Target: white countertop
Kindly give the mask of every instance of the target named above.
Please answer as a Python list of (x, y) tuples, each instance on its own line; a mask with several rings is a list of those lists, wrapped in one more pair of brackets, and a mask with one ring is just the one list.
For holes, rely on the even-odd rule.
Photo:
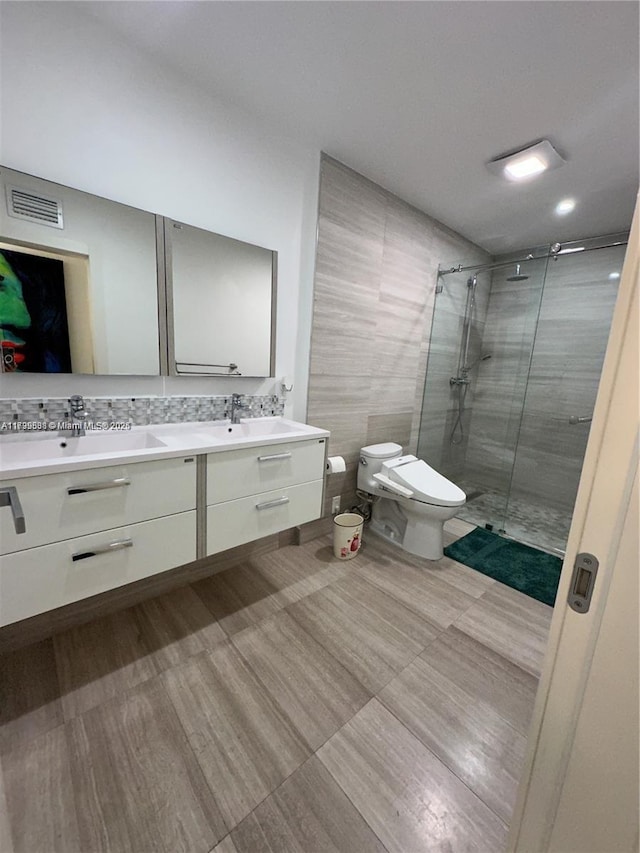
[(228, 421), (199, 422), (137, 426), (124, 430), (87, 430), (84, 437), (65, 437), (46, 431), (35, 433), (10, 433), (0, 436), (0, 479), (4, 480), (62, 472), (183, 456), (221, 452), (246, 447), (268, 446), (317, 438), (328, 438), (330, 433), (326, 430), (278, 417), (242, 419), (241, 424), (232, 424)]

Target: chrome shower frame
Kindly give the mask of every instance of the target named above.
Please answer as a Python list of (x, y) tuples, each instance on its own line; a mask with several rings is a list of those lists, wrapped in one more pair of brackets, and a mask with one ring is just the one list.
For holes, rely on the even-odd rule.
[[(473, 271), (475, 275), (480, 272), (498, 269), (516, 264), (521, 264), (527, 261), (551, 258), (556, 259), (571, 247), (572, 243), (552, 243), (548, 250), (539, 254), (530, 253), (523, 257), (514, 259), (481, 265), (476, 264), (467, 266), (460, 265), (442, 270), (438, 270), (438, 278), (457, 273)], [(610, 248), (627, 244), (627, 239), (615, 239), (620, 234), (612, 234), (599, 237), (585, 238), (589, 240), (602, 240), (604, 244), (583, 248), (587, 252)]]

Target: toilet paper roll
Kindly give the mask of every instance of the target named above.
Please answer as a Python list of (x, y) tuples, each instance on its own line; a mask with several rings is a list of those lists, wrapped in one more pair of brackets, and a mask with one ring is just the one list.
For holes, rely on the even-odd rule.
[(344, 458), (341, 456), (333, 456), (329, 458), (328, 456), (326, 469), (328, 474), (342, 473), (346, 471), (346, 464)]

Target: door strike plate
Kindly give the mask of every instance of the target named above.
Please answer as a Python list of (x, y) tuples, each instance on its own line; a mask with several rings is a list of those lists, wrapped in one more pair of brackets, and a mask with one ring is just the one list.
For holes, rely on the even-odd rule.
[(599, 564), (598, 560), (594, 555), (587, 553), (579, 553), (576, 558), (573, 571), (568, 598), (568, 604), (576, 613), (586, 613), (589, 609)]

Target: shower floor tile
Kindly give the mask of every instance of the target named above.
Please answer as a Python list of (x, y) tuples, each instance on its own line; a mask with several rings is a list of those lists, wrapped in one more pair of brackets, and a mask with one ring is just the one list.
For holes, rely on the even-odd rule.
[(523, 542), (554, 552), (565, 550), (571, 521), (571, 514), (550, 508), (519, 498), (512, 497), (508, 502), (504, 493), (485, 488), (481, 485), (472, 481), (462, 481), (459, 486), (468, 494), (481, 493), (473, 498), (458, 512), (457, 518), (484, 528), (486, 523), (493, 524), (496, 532), (503, 527), (508, 536)]

